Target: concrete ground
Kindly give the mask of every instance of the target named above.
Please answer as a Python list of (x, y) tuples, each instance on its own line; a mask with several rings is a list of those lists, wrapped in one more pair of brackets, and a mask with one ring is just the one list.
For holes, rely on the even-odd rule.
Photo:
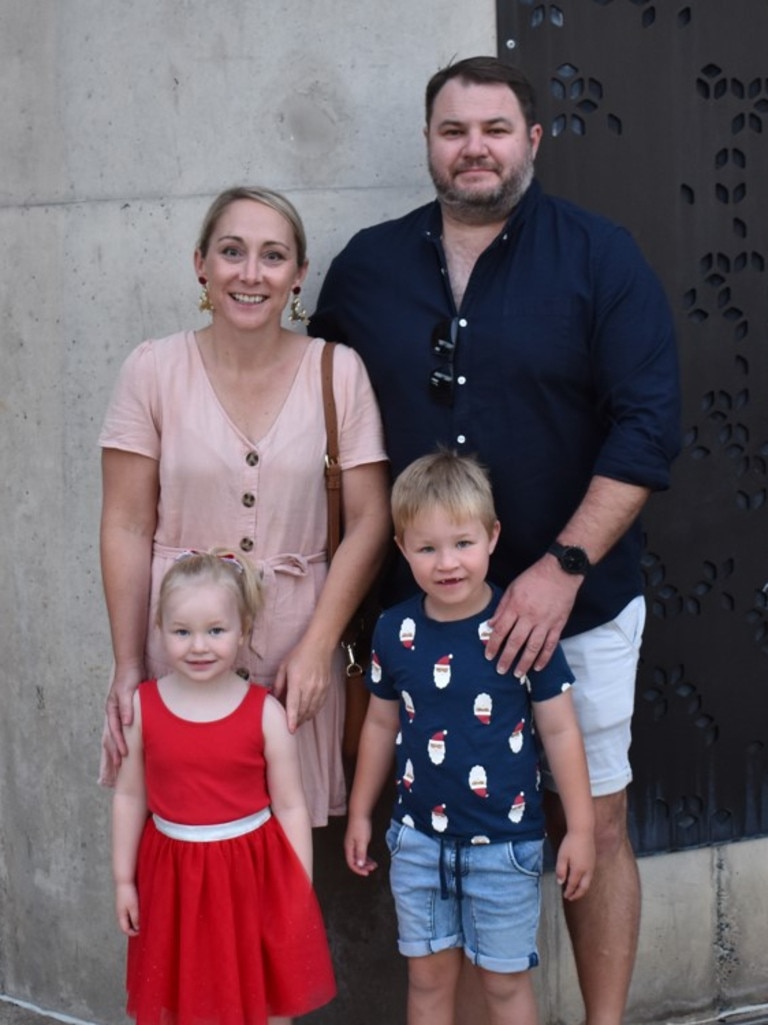
[[(0, 1025), (52, 1025), (56, 1022), (66, 1025), (91, 1025), (79, 1019), (38, 1008), (22, 1002), (17, 1002), (5, 997), (0, 997)], [(768, 1004), (760, 1004), (731, 1010), (709, 1018), (695, 1017), (672, 1022), (667, 1022), (663, 1025), (768, 1025)]]

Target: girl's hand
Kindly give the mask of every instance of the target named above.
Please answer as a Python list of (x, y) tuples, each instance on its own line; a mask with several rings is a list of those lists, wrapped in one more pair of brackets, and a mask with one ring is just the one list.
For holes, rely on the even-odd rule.
[(593, 876), (595, 863), (595, 851), (594, 836), (591, 831), (580, 833), (568, 831), (559, 848), (555, 871), (558, 884), (562, 887), (563, 897), (567, 900), (577, 900), (587, 892)]
[(106, 701), (106, 712), (102, 740), (102, 749), (98, 782), (104, 786), (114, 786), (117, 773), (123, 759), (128, 751), (124, 735), (124, 726), (130, 726), (133, 720), (133, 695), (143, 678), (143, 668), (139, 665), (131, 665), (124, 668), (116, 667)]
[(331, 670), (332, 650), (307, 646), (301, 641), (288, 655), (279, 667), (274, 686), (274, 695), (284, 700), (289, 731), (293, 734), (301, 724), (313, 718), (322, 707), (326, 699), (331, 680)]
[(356, 874), (366, 877), (378, 867), (377, 863), (369, 857), (368, 851), (371, 835), (371, 819), (364, 817), (356, 816), (349, 819), (344, 842), (345, 857), (349, 868)]
[(139, 916), (138, 897), (135, 883), (117, 883), (116, 888), (116, 911), (119, 925), (122, 932), (129, 937), (137, 936), (139, 932)]

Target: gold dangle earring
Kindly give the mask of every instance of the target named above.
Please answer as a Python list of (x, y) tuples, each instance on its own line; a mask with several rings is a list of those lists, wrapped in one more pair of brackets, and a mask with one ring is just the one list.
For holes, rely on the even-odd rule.
[(294, 323), (301, 322), (306, 326), (309, 321), (309, 316), (306, 310), (302, 305), (300, 299), (301, 288), (297, 285), (292, 289), (293, 297), (290, 303), (289, 320)]
[(198, 302), (198, 305), (201, 312), (213, 312), (214, 308), (209, 295), (207, 282), (204, 277), (199, 277), (198, 280), (202, 287)]

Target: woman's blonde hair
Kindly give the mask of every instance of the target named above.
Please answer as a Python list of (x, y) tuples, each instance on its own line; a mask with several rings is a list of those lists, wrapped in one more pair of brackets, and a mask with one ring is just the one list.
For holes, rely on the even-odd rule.
[(307, 261), (307, 243), (305, 230), (301, 218), (293, 204), (283, 195), (275, 191), (259, 186), (236, 186), (226, 190), (217, 196), (207, 211), (202, 224), (196, 248), (204, 258), (207, 254), (213, 232), (217, 222), (226, 209), (233, 203), (240, 200), (250, 200), (267, 206), (279, 213), (289, 222), (293, 231), (297, 252), (297, 262), (299, 267), (303, 267)]
[(156, 614), (156, 624), (162, 628), (163, 615), (169, 596), (176, 588), (198, 581), (205, 581), (231, 589), (236, 598), (243, 634), (249, 633), (255, 616), (263, 601), (261, 579), (247, 560), (225, 548), (215, 547), (206, 552), (194, 551), (182, 553), (168, 570), (163, 578), (159, 593)]
[(454, 522), (475, 518), (479, 518), (490, 535), (497, 520), (490, 481), (487, 472), (476, 459), (448, 450), (440, 450), (414, 461), (402, 471), (395, 481), (391, 495), (392, 515), (396, 537), (401, 541), (405, 530), (425, 510), (436, 508), (443, 509)]

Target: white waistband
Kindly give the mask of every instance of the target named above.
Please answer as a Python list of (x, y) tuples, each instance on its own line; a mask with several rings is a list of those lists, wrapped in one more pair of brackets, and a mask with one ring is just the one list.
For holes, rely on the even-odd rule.
[(176, 823), (166, 820), (155, 814), (152, 815), (155, 826), (162, 833), (173, 839), (191, 842), (211, 842), (232, 839), (254, 831), (266, 823), (271, 816), (271, 809), (267, 807), (254, 814), (234, 821), (210, 825), (193, 825)]

